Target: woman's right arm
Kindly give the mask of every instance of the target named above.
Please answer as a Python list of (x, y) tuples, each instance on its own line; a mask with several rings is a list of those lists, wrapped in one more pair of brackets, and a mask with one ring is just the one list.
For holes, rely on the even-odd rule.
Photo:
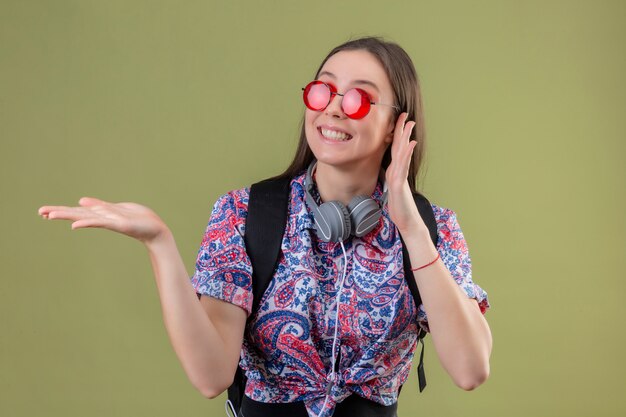
[(190, 381), (206, 397), (213, 398), (225, 391), (232, 383), (239, 360), (246, 319), (246, 311), (232, 304), (205, 296), (198, 302), (197, 296), (188, 276), (171, 231), (159, 217), (147, 207), (133, 203), (111, 203), (97, 199), (84, 197), (79, 200), (80, 207), (44, 206), (39, 209), (39, 213), (43, 218), (73, 220), (72, 229), (85, 228), (103, 228), (127, 235), (142, 242), (147, 249), (152, 263), (161, 304), (164, 323), (174, 349)]

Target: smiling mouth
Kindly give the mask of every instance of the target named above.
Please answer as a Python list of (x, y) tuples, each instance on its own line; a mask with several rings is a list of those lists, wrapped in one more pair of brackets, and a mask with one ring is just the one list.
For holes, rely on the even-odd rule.
[(328, 129), (322, 128), (318, 128), (318, 130), (323, 137), (330, 140), (337, 141), (347, 141), (353, 138), (352, 137), (352, 136), (346, 133)]

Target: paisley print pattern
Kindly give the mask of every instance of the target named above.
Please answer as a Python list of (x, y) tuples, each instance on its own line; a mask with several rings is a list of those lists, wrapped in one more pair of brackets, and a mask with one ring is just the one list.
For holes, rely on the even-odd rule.
[[(348, 265), (339, 244), (319, 241), (315, 235), (312, 216), (304, 201), (304, 173), (292, 180), (288, 221), (282, 243), (282, 250), (274, 277), (263, 297), (256, 315), (251, 317), (242, 350), (240, 364), (249, 379), (245, 394), (256, 401), (269, 402), (304, 401), (310, 414), (317, 415), (322, 409), (328, 385), (334, 330), (338, 325), (340, 359), (339, 368), (330, 392), (330, 400), (323, 416), (331, 416), (335, 405), (353, 393), (385, 405), (396, 403), (398, 389), (407, 379), (417, 343), (417, 335), (420, 327), (428, 332), (428, 319), (422, 305), (416, 307), (404, 277), (401, 241), (397, 230), (391, 221), (385, 206), (378, 226), (365, 236), (344, 241)], [(252, 267), (245, 251), (244, 240), (249, 188), (245, 188), (224, 194), (215, 204), (198, 253), (195, 272), (190, 280), (196, 291), (241, 306), (250, 316), (252, 304), (251, 281)], [(473, 282), (468, 248), (454, 212), (433, 204), (439, 235), (438, 253), (456, 282), (470, 298), (476, 299), (483, 314), (489, 307), (486, 292)], [(339, 318), (335, 324), (336, 297), (339, 290), (341, 299)], [(380, 202), (382, 191), (380, 184), (371, 196)], [(347, 273), (343, 289), (338, 288), (345, 266)]]

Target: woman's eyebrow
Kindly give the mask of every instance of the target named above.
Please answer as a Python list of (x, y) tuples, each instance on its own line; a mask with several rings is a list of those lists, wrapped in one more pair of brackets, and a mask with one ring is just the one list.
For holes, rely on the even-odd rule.
[[(368, 80), (355, 80), (354, 79), (353, 84), (363, 84), (368, 85), (375, 89), (377, 92), (381, 92), (380, 91), (376, 84)], [(329, 76), (331, 78), (336, 79), (336, 76), (332, 73), (327, 71), (323, 71), (318, 74), (318, 77), (321, 77), (323, 75)]]

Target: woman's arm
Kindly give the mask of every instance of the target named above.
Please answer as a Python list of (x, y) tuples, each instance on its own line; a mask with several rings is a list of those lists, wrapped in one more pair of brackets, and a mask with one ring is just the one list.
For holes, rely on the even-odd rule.
[[(455, 281), (440, 258), (434, 264), (414, 272), (415, 279), (421, 296), (423, 305), (428, 317), (428, 323), (434, 346), (443, 366), (453, 379), (456, 385), (466, 390), (471, 390), (482, 384), (489, 375), (489, 362), (492, 346), (492, 336), (487, 322), (480, 310), (477, 301), (468, 297)], [(412, 265), (418, 267), (427, 264), (437, 257), (437, 251), (432, 242), (427, 228), (402, 234)]]
[(199, 303), (195, 290), (191, 284), (172, 235), (168, 231), (157, 241), (146, 244), (150, 257), (160, 298), (164, 323), (173, 347), (188, 377), (194, 386), (206, 397), (213, 398), (219, 395), (231, 385), (239, 361), (246, 319), (246, 311), (236, 305), (203, 295)]
[(80, 207), (54, 206), (42, 206), (38, 212), (43, 218), (53, 220), (72, 220), (72, 229), (87, 228), (101, 228), (117, 232), (141, 241), (149, 252), (162, 307), (163, 320), (171, 342), (178, 357), (192, 384), (206, 397), (212, 398), (220, 394), (229, 387), (233, 380), (238, 363), (246, 320), (246, 310), (229, 303), (206, 297), (199, 302), (171, 233), (159, 216), (147, 207), (134, 203), (112, 203), (94, 198), (84, 197), (79, 200)]
[[(438, 259), (435, 263), (414, 273), (416, 281), (428, 319), (430, 332), (441, 363), (457, 385), (466, 390), (474, 389), (486, 380), (489, 374), (489, 361), (492, 345), (492, 336), (488, 325), (475, 300), (468, 298), (455, 281), (442, 261)], [(403, 238), (411, 263), (414, 268), (427, 264), (437, 257), (437, 250), (433, 244), (427, 228), (416, 207), (407, 179), (411, 158), (416, 142), (409, 139), (411, 131), (416, 123), (412, 121), (407, 122), (407, 112), (398, 117), (391, 146), (392, 160), (386, 172), (389, 213), (392, 220)]]

